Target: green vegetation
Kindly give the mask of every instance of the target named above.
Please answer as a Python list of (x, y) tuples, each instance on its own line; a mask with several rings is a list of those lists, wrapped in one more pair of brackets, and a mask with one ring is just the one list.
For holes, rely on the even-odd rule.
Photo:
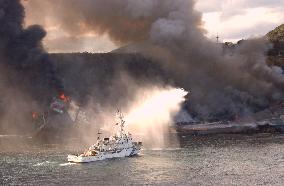
[(269, 40), (274, 43), (277, 42), (282, 42), (280, 41), (284, 42), (284, 24), (283, 24), (279, 26), (278, 27), (271, 31), (266, 35)]
[(269, 32), (266, 36), (267, 37), (269, 41), (273, 43), (273, 48), (268, 51), (268, 58), (267, 60), (268, 64), (273, 65), (279, 66), (283, 68), (284, 68), (284, 23), (273, 30)]

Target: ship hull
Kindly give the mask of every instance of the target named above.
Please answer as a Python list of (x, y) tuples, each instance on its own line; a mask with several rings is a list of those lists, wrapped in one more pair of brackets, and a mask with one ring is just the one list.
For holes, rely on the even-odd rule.
[(98, 161), (105, 160), (105, 159), (120, 158), (134, 156), (138, 154), (140, 150), (135, 148), (127, 148), (129, 149), (124, 149), (120, 151), (114, 152), (102, 152), (98, 154), (95, 156), (84, 156), (70, 155), (69, 154), (67, 158), (69, 162), (80, 163), (86, 163)]

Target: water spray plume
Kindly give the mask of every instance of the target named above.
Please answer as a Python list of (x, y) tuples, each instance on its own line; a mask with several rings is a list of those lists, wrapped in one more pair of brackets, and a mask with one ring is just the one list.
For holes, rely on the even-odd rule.
[(184, 90), (170, 87), (165, 88), (161, 88), (155, 87), (155, 88), (143, 90), (138, 93), (134, 102), (126, 115), (127, 126), (132, 133), (137, 134), (141, 137), (146, 146), (154, 148), (163, 148), (167, 144), (169, 135), (169, 126), (173, 123), (173, 119), (175, 115), (179, 112), (181, 108), (181, 104), (185, 101), (185, 97), (188, 93)]

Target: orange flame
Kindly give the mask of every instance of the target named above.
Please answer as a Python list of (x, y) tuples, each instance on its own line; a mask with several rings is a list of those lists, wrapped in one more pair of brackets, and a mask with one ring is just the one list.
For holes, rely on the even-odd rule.
[(36, 119), (38, 114), (36, 112), (32, 112), (32, 119)]
[(63, 93), (61, 94), (60, 94), (59, 98), (65, 102), (69, 102), (70, 98)]

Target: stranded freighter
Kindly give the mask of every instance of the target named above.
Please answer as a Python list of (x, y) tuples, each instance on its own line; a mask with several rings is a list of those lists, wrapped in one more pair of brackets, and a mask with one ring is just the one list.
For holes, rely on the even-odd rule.
[(133, 138), (131, 134), (129, 133), (125, 133), (124, 128), (125, 121), (123, 120), (123, 116), (119, 111), (119, 115), (120, 123), (115, 124), (120, 126), (120, 130), (114, 135), (109, 138), (105, 138), (102, 140), (98, 138), (96, 144), (92, 145), (88, 150), (83, 153), (79, 155), (68, 155), (67, 159), (68, 159), (69, 162), (84, 163), (90, 162), (107, 159), (114, 158), (124, 157), (128, 157), (136, 155), (140, 152), (142, 146), (142, 142), (133, 142)]

